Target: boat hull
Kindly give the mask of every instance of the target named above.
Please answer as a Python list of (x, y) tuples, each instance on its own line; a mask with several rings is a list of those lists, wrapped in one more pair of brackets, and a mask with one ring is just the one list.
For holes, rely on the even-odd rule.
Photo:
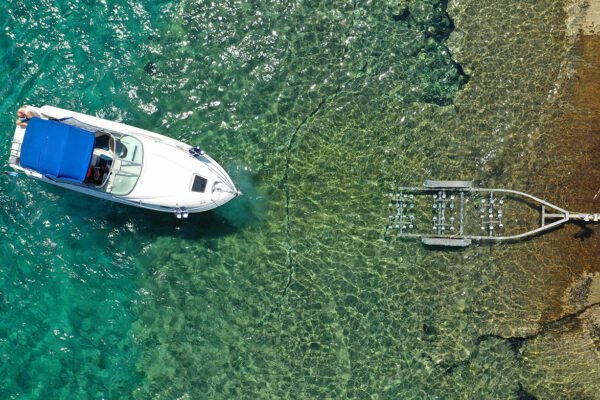
[[(203, 152), (193, 151), (191, 146), (171, 138), (131, 126), (49, 106), (38, 108), (30, 107), (40, 118), (63, 121), (67, 124), (105, 132), (111, 132), (134, 137), (143, 145), (144, 158), (138, 180), (132, 190), (122, 195), (116, 195), (88, 184), (73, 183), (45, 175), (37, 171), (20, 166), (20, 148), (25, 135), (25, 129), (17, 126), (14, 134), (9, 164), (13, 169), (26, 175), (53, 185), (109, 201), (155, 211), (175, 213), (178, 217), (210, 210), (225, 204), (240, 194), (226, 171), (214, 160)], [(194, 176), (201, 176), (205, 182), (206, 189), (201, 192), (192, 190)]]

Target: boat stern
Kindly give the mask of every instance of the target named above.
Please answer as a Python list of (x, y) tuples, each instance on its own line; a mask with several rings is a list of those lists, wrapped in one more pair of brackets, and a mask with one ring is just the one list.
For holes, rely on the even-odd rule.
[(21, 148), (25, 134), (26, 128), (16, 125), (12, 141), (10, 150), (9, 163), (10, 167), (14, 169), (20, 169), (20, 160)]
[[(9, 166), (14, 169), (20, 171), (25, 171), (20, 165), (21, 150), (26, 131), (26, 126), (20, 125), (17, 123), (13, 134), (13, 138), (11, 144), (9, 159)], [(40, 109), (36, 107), (25, 105), (19, 111), (25, 109), (31, 118), (36, 117), (41, 118), (43, 117)]]

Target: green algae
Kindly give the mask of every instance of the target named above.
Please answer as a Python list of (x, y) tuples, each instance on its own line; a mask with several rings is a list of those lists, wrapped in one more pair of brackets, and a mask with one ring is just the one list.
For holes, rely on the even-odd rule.
[[(227, 154), (237, 147), (238, 155), (257, 176), (256, 185), (269, 197), (263, 221), (213, 243), (178, 245), (176, 239), (154, 249), (146, 264), (151, 272), (143, 283), (170, 301), (151, 312), (154, 319), (136, 329), (165, 339), (141, 359), (140, 370), (166, 362), (178, 372), (173, 379), (155, 376), (157, 385), (146, 392), (165, 397), (183, 395), (222, 398), (249, 396), (303, 398), (373, 397), (384, 398), (512, 397), (522, 392), (568, 394), (569, 386), (551, 386), (533, 376), (510, 338), (535, 334), (548, 309), (547, 298), (561, 297), (564, 284), (579, 273), (577, 266), (565, 267), (562, 255), (543, 239), (502, 248), (472, 248), (461, 253), (429, 252), (412, 243), (387, 243), (380, 241), (388, 189), (395, 182), (415, 183), (427, 178), (477, 178), (482, 184), (507, 186), (535, 192), (544, 188), (533, 178), (546, 162), (536, 149), (545, 143), (544, 128), (554, 119), (558, 96), (547, 95), (558, 86), (569, 52), (561, 2), (521, 2), (492, 7), (478, 3), (453, 4), (450, 10), (458, 30), (450, 37), (450, 47), (412, 31), (404, 3), (392, 9), (359, 7), (344, 19), (344, 11), (318, 14), (315, 24), (322, 29), (332, 24), (332, 32), (313, 28), (295, 42), (292, 29), (285, 38), (285, 62), (270, 61), (274, 67), (265, 86), (256, 85), (236, 111), (256, 113), (254, 120), (225, 138), (208, 137), (209, 148), (222, 146)], [(220, 310), (216, 330), (206, 326), (173, 342), (166, 338), (171, 329), (161, 330), (173, 308), (188, 322), (200, 315), (207, 324), (215, 306)], [(179, 260), (153, 262), (162, 253), (206, 254), (214, 261), (194, 262)], [(208, 107), (196, 118), (196, 124), (221, 123), (226, 114)], [(194, 284), (186, 283), (199, 273), (197, 268), (220, 271), (219, 284), (207, 277)], [(153, 280), (153, 275), (178, 276), (183, 291)], [(202, 345), (213, 333), (227, 331), (235, 344), (221, 340)], [(444, 82), (444, 67), (453, 72), (443, 86), (447, 98), (428, 85)], [(449, 54), (472, 76), (467, 86), (456, 92), (466, 81)], [(176, 356), (185, 345), (193, 348), (182, 364)], [(182, 292), (194, 294), (185, 301), (172, 298)], [(196, 374), (195, 384), (185, 384), (189, 372)], [(421, 9), (433, 10), (440, 3), (422, 4)], [(434, 21), (434, 16), (424, 11), (422, 21)], [(221, 68), (237, 68), (224, 58)], [(438, 107), (449, 99), (455, 106)], [(495, 339), (480, 341), (487, 335), (496, 335)], [(280, 30), (269, 20), (268, 29)], [(166, 390), (165, 382), (178, 382)], [(294, 19), (284, 13), (287, 25)], [(262, 55), (260, 45), (252, 55)]]
[[(418, 184), (424, 179), (474, 179), (482, 185), (521, 189), (554, 201), (567, 196), (535, 178), (549, 162), (539, 148), (554, 149), (546, 130), (562, 110), (572, 44), (566, 34), (562, 1), (458, 2), (425, 1), (347, 2), (187, 2), (91, 2), (83, 7), (65, 0), (52, 9), (11, 2), (0, 24), (9, 28), (0, 39), (3, 71), (13, 82), (2, 87), (2, 123), (9, 138), (15, 105), (26, 102), (78, 109), (164, 133), (207, 149), (229, 170), (246, 195), (216, 211), (181, 223), (171, 217), (92, 200), (25, 180), (13, 182), (4, 177), (0, 228), (12, 239), (3, 242), (1, 347), (5, 373), (0, 388), (4, 397), (87, 398), (509, 398), (529, 393), (540, 397), (594, 396), (598, 383), (594, 372), (593, 309), (550, 330), (565, 289), (579, 278), (583, 269), (555, 244), (570, 239), (571, 231), (508, 246), (478, 246), (458, 252), (431, 251), (411, 242), (384, 242), (380, 236), (387, 217), (387, 193), (393, 183)], [(587, 298), (564, 312), (575, 312), (589, 303)]]

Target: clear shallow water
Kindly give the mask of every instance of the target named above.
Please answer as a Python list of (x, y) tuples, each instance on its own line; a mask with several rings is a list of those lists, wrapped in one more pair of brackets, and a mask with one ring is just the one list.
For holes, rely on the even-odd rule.
[[(417, 183), (426, 178), (468, 178), (543, 194), (544, 188), (535, 177), (548, 162), (535, 149), (551, 142), (546, 132), (563, 103), (559, 93), (572, 52), (565, 30), (563, 4), (557, 1), (496, 3), (464, 2), (450, 8), (457, 28), (448, 42), (468, 78), (452, 60), (445, 41), (453, 27), (442, 3), (252, 2), (154, 1), (144, 5), (127, 1), (9, 3), (0, 6), (0, 75), (9, 77), (0, 89), (1, 126), (6, 130), (1, 150), (7, 155), (14, 111), (20, 103), (53, 104), (126, 122), (206, 147), (228, 170), (247, 195), (216, 211), (181, 223), (172, 217), (101, 202), (29, 181), (3, 177), (1, 227), (6, 237), (2, 245), (0, 344), (4, 372), (0, 392), (4, 398), (380, 398), (509, 398), (529, 393), (544, 397), (593, 396), (597, 387), (594, 350), (579, 329), (554, 330), (543, 325), (562, 314), (565, 291), (584, 269), (556, 245), (567, 234), (504, 247), (476, 247), (459, 252), (430, 252), (413, 243), (381, 242), (389, 185), (395, 182)], [(522, 342), (500, 338), (532, 336)]]

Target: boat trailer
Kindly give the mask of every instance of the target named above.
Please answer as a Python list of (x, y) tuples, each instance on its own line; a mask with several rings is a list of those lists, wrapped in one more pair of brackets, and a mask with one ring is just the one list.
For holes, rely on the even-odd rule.
[(554, 229), (570, 221), (584, 221), (588, 223), (600, 223), (600, 213), (588, 213), (570, 212), (534, 196), (516, 190), (479, 188), (473, 187), (472, 181), (442, 181), (426, 180), (422, 187), (399, 187), (390, 194), (389, 210), (390, 214), (384, 232), (384, 239), (420, 239), (424, 245), (437, 246), (465, 247), (475, 242), (492, 242), (513, 241), (528, 238)]

